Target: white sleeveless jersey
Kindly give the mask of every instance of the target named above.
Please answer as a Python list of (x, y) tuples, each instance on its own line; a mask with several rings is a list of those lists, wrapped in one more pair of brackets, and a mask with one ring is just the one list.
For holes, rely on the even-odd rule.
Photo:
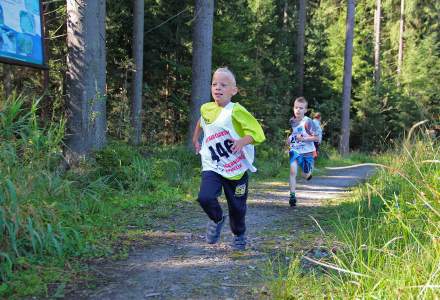
[(240, 137), (233, 127), (232, 118), (232, 113), (235, 103), (230, 102), (229, 104), (224, 107), (215, 121), (210, 124), (206, 124), (202, 116), (200, 119), (204, 134), (202, 145), (200, 153), (201, 154), (202, 166), (203, 171), (213, 171), (224, 177), (229, 178), (244, 173), (247, 169), (254, 173), (256, 169), (252, 164), (254, 160), (254, 145), (246, 145), (241, 152), (233, 153), (232, 152), (231, 148), (233, 144), (232, 139), (236, 140), (241, 138)]
[(307, 137), (311, 136), (307, 131), (305, 127), (305, 123), (309, 122), (313, 124), (310, 118), (304, 116), (302, 120), (298, 123), (294, 125), (292, 125), (292, 133), (289, 137), (290, 143), (290, 149), (295, 151), (300, 154), (313, 152), (315, 149), (314, 143), (310, 141), (298, 141), (296, 136), (300, 135), (303, 137)]

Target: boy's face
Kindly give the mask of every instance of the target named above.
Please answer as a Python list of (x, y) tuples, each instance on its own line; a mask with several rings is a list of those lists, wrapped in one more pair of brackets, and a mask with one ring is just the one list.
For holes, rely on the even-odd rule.
[(295, 118), (301, 120), (304, 116), (307, 111), (307, 104), (299, 102), (295, 102), (294, 105), (293, 109)]
[(231, 100), (232, 96), (234, 96), (237, 92), (237, 88), (231, 74), (224, 72), (215, 72), (213, 76), (212, 82), (211, 89), (212, 96), (217, 104), (223, 107), (227, 105)]

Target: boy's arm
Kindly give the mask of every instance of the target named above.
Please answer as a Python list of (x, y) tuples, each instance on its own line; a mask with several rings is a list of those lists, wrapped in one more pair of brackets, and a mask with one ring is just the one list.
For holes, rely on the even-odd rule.
[(237, 140), (234, 140), (231, 149), (234, 153), (236, 152), (240, 152), (243, 148), (245, 146), (254, 142), (254, 140), (251, 135), (247, 135)]
[(244, 107), (237, 103), (234, 107), (232, 114), (232, 121), (234, 128), (243, 140), (242, 142), (244, 145), (251, 144), (257, 145), (265, 141), (265, 136), (262, 128), (258, 121), (252, 116), (252, 114), (247, 111)]
[(285, 146), (288, 147), (290, 146), (291, 140), (292, 139), (290, 134), (286, 139), (285, 142)]
[(313, 122), (314, 121), (309, 120), (305, 125), (305, 128), (307, 132), (309, 135), (308, 137), (304, 137), (300, 135), (299, 135), (296, 137), (298, 141), (311, 142), (319, 142), (319, 136), (314, 128), (315, 126)]
[(196, 124), (193, 135), (192, 142), (194, 146), (197, 155), (199, 153), (201, 149), (201, 144), (200, 146), (199, 140), (201, 133), (202, 129), (200, 125), (200, 119), (199, 119)]

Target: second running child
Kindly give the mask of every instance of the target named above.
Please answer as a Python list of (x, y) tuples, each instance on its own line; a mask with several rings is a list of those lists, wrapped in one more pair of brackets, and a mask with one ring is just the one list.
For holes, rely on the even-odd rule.
[(312, 174), (314, 163), (313, 154), (315, 150), (314, 142), (319, 142), (319, 137), (316, 133), (313, 121), (304, 114), (307, 112), (308, 103), (304, 97), (295, 98), (293, 109), (293, 115), (290, 121), (292, 131), (286, 142), (289, 147), (290, 173), (289, 180), (290, 194), (289, 203), (292, 208), (297, 205), (296, 193), (296, 177), (298, 173), (298, 166), (301, 168), (303, 177), (309, 180), (312, 178)]

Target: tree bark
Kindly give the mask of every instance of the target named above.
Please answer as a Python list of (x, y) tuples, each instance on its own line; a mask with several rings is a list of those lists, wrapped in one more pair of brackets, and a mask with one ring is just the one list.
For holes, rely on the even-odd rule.
[[(42, 81), (41, 81), (43, 89), (43, 93), (41, 106), (40, 111), (40, 117), (43, 122), (47, 124), (50, 122), (52, 115), (52, 108), (53, 110), (52, 100), (50, 96), (49, 85), (49, 69), (43, 69), (42, 72)], [(46, 3), (42, 5), (43, 12), (41, 22), (42, 22), (43, 36), (45, 39), (48, 35), (46, 20), (46, 16), (48, 9), (49, 4)], [(44, 48), (44, 56), (47, 63), (49, 59), (48, 57), (49, 51), (47, 43)]]
[(202, 104), (210, 100), (210, 86), (211, 78), (212, 56), (213, 15), (214, 13), (214, 0), (195, 0), (195, 18), (193, 31), (192, 76), (192, 85), (191, 102), (190, 119), (188, 141), (188, 146), (192, 145), (192, 133), (196, 124), (200, 117), (200, 108)]
[(134, 19), (133, 42), (133, 47), (134, 69), (132, 89), (131, 112), (131, 120), (133, 129), (132, 142), (135, 146), (141, 144), (142, 124), (141, 112), (142, 110), (142, 97), (143, 75), (143, 59), (144, 37), (144, 0), (134, 0)]
[(343, 90), (342, 107), (341, 130), (341, 137), (339, 151), (342, 156), (346, 156), (349, 152), (350, 123), (350, 108), (351, 96), (352, 74), (352, 62), (353, 48), (354, 30), (355, 8), (355, 0), (348, 0), (347, 8), (346, 29), (346, 36), (344, 56), (344, 67)]
[(403, 56), (404, 30), (404, 26), (405, 16), (404, 12), (405, 8), (404, 0), (401, 0), (401, 8), (400, 21), (399, 36), (399, 40), (398, 59), (397, 68), (398, 82), (400, 82), (399, 78), (401, 74), (403, 60)]
[(66, 144), (66, 158), (69, 163), (75, 163), (82, 157), (88, 155), (91, 150), (101, 149), (106, 144), (106, 96), (105, 85), (106, 81), (105, 34), (105, 0), (88, 1), (84, 0), (67, 0), (67, 44), (68, 48), (67, 61), (67, 83), (66, 90), (68, 113), (68, 118)]
[(374, 59), (374, 76), (375, 84), (376, 96), (379, 97), (380, 93), (380, 75), (381, 71), (380, 64), (380, 48), (381, 26), (381, 0), (376, 0), (376, 7), (374, 19), (374, 30), (375, 36)]
[(304, 63), (305, 41), (305, 35), (306, 13), (306, 4), (307, 6), (306, 0), (299, 0), (298, 15), (298, 22), (297, 45), (297, 78), (298, 82), (297, 87), (297, 96), (303, 96), (304, 90)]
[(287, 31), (288, 23), (288, 0), (286, 0), (284, 1), (283, 14), (283, 30), (286, 31)]

